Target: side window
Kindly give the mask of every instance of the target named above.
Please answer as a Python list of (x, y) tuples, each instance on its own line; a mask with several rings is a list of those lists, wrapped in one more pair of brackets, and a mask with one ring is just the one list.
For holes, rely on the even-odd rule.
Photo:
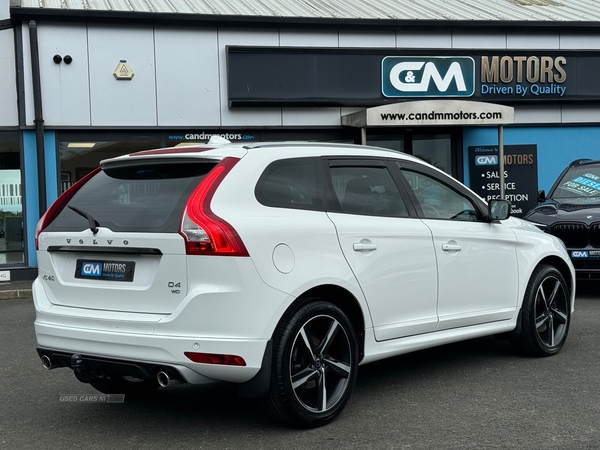
[(438, 180), (428, 175), (406, 169), (401, 170), (412, 190), (421, 208), (424, 217), (428, 218), (458, 220), (461, 221), (478, 221), (477, 210), (472, 200)]
[(330, 172), (335, 195), (340, 206), (340, 211), (348, 213), (382, 216), (399, 217), (408, 217), (407, 208), (391, 175), (386, 167), (370, 167), (343, 166), (339, 167), (331, 167)]
[(258, 201), (267, 206), (301, 209), (322, 210), (323, 202), (323, 173), (320, 158), (295, 158), (276, 161), (270, 164), (261, 175), (255, 190), (255, 194)]

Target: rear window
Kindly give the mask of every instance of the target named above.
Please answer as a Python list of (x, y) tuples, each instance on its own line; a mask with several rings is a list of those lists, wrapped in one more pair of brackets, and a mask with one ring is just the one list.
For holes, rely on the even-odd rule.
[(323, 180), (322, 163), (319, 158), (292, 158), (273, 162), (265, 170), (258, 181), (255, 191), (255, 195), (259, 202), (268, 206), (298, 209), (323, 210)]
[(574, 203), (596, 202), (600, 201), (600, 166), (594, 165), (584, 165), (570, 169), (560, 181), (552, 195), (552, 198), (564, 200), (565, 198)]
[[(184, 207), (192, 191), (216, 163), (201, 163), (185, 161), (187, 163), (165, 163), (113, 168), (101, 171), (89, 181), (76, 193), (67, 206), (73, 206), (92, 216), (100, 225), (116, 232), (130, 231), (135, 232), (178, 232)], [(45, 231), (81, 231), (89, 228), (89, 221), (66, 206)]]

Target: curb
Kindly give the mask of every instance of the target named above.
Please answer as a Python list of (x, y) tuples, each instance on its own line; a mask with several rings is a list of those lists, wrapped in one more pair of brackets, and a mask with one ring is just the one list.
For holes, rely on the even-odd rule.
[(0, 300), (25, 299), (32, 299), (32, 289), (18, 289), (16, 290), (12, 290), (0, 291)]

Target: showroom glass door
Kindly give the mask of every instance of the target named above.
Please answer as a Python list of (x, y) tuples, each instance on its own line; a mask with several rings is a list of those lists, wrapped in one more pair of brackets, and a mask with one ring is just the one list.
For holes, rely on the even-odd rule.
[(453, 176), (452, 169), (452, 140), (450, 134), (414, 134), (412, 137), (412, 155), (413, 155), (429, 163), (447, 173)]
[(24, 241), (22, 184), (20, 140), (18, 132), (0, 132), (0, 265), (19, 265), (24, 263)]
[(446, 129), (419, 128), (407, 129), (388, 129), (375, 128), (367, 130), (367, 145), (378, 146), (413, 155), (431, 164), (462, 182), (463, 178), (462, 161), (462, 133), (460, 128)]

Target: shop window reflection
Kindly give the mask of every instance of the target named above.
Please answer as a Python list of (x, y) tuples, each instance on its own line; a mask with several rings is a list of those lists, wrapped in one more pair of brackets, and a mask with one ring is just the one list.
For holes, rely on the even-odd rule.
[(437, 167), (452, 176), (451, 143), (451, 136), (448, 134), (436, 134), (434, 135), (417, 135), (413, 136), (412, 147), (412, 154), (417, 157)]
[(367, 136), (367, 145), (381, 147), (400, 152), (404, 152), (405, 150), (404, 140), (403, 136), (397, 136), (393, 137), (387, 136)]
[(59, 142), (60, 168), (60, 193), (63, 192), (98, 166), (102, 160), (136, 152), (146, 150), (157, 148), (161, 145), (158, 140), (156, 141), (70, 141)]

